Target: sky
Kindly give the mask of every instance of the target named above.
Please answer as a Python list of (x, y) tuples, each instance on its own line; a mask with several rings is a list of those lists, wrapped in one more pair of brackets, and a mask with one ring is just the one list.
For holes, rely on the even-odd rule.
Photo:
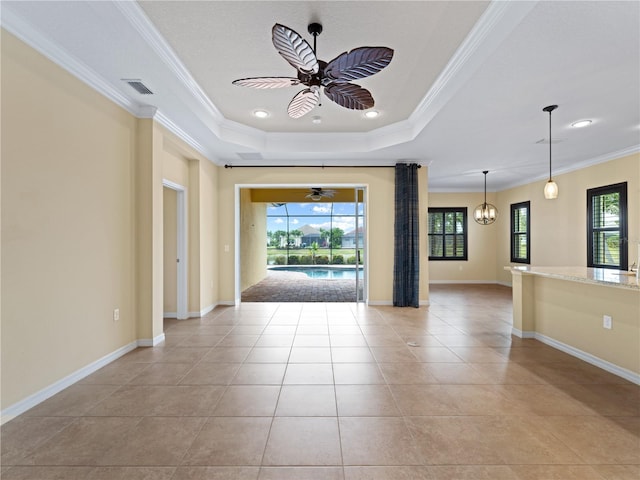
[[(285, 206), (275, 207), (270, 205), (267, 209), (267, 231), (287, 230), (286, 215), (288, 210), (289, 218), (289, 229), (294, 230), (299, 228), (304, 225), (310, 225), (318, 229), (340, 228), (346, 233), (355, 229), (355, 203), (324, 203), (314, 202), (312, 203), (289, 203)], [(331, 215), (333, 205), (333, 221), (331, 224)], [(345, 218), (338, 215), (350, 215)], [(362, 213), (362, 204), (360, 210)]]

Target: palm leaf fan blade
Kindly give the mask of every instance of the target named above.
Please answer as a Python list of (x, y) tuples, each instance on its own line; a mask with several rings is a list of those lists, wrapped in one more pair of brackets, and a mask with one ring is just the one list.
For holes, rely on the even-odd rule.
[(335, 82), (326, 86), (324, 92), (326, 97), (339, 105), (349, 109), (358, 110), (363, 110), (368, 109), (374, 106), (374, 99), (369, 91), (355, 84), (347, 83), (339, 83)]
[(385, 47), (360, 47), (340, 55), (328, 63), (323, 73), (327, 79), (337, 81), (349, 81), (367, 77), (379, 72), (383, 69), (391, 62), (394, 52), (392, 49)]
[(300, 72), (308, 74), (314, 74), (318, 72), (319, 68), (318, 61), (314, 52), (310, 45), (295, 31), (285, 26), (276, 23), (272, 30), (272, 40), (275, 47), (282, 57)]
[(289, 105), (287, 110), (288, 114), (291, 118), (299, 118), (305, 115), (315, 107), (319, 101), (319, 92), (317, 88), (312, 89), (308, 88), (298, 93), (292, 100)]
[(233, 85), (241, 86), (259, 89), (267, 89), (280, 88), (298, 85), (300, 82), (297, 78), (285, 77), (257, 77), (253, 78), (238, 79), (232, 82)]

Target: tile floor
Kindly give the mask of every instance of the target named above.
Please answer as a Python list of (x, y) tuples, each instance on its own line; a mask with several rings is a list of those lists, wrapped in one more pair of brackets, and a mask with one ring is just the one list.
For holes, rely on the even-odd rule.
[(200, 320), (166, 321), (166, 345), (136, 350), (2, 426), (2, 479), (127, 480), (347, 480), (478, 479), (638, 480), (640, 476), (640, 387), (535, 341), (510, 337), (510, 289), (498, 286), (432, 286), (430, 308), (363, 307), (337, 303), (248, 303), (238, 307), (218, 308)]

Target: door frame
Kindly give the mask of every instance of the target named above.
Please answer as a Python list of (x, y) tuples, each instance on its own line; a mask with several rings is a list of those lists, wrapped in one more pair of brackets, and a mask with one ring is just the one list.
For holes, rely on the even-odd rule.
[[(272, 184), (263, 183), (259, 184), (235, 184), (234, 189), (234, 275), (235, 279), (234, 292), (234, 305), (238, 307), (241, 303), (241, 233), (240, 210), (240, 193), (242, 189), (278, 188), (287, 189), (291, 189), (310, 188), (308, 183), (300, 184), (302, 183)], [(363, 272), (363, 298), (360, 303), (368, 304), (369, 294), (368, 290), (369, 286), (369, 260), (368, 247), (369, 243), (368, 220), (368, 199), (369, 185), (361, 183), (337, 183), (330, 182), (326, 183), (313, 183), (314, 187), (324, 188), (328, 189), (335, 188), (363, 189), (364, 217), (364, 242), (363, 249), (364, 253)]]
[(163, 179), (162, 185), (176, 192), (177, 207), (176, 210), (177, 216), (176, 220), (177, 228), (177, 294), (176, 298), (177, 308), (177, 319), (185, 319), (189, 318), (187, 296), (188, 298), (188, 271), (187, 228), (188, 208), (185, 187), (169, 180)]

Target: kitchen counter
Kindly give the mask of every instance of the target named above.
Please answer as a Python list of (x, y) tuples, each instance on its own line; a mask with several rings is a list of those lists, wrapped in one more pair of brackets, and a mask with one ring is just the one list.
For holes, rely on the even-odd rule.
[(600, 268), (578, 267), (544, 267), (522, 266), (512, 266), (504, 268), (513, 272), (517, 272), (582, 283), (603, 285), (611, 287), (631, 289), (640, 292), (640, 283), (636, 277), (635, 272), (624, 271)]
[(512, 273), (513, 319), (512, 334), (523, 338), (534, 338), (640, 385), (640, 285), (635, 275), (628, 272), (607, 269), (569, 266), (555, 267), (510, 266), (504, 268)]

